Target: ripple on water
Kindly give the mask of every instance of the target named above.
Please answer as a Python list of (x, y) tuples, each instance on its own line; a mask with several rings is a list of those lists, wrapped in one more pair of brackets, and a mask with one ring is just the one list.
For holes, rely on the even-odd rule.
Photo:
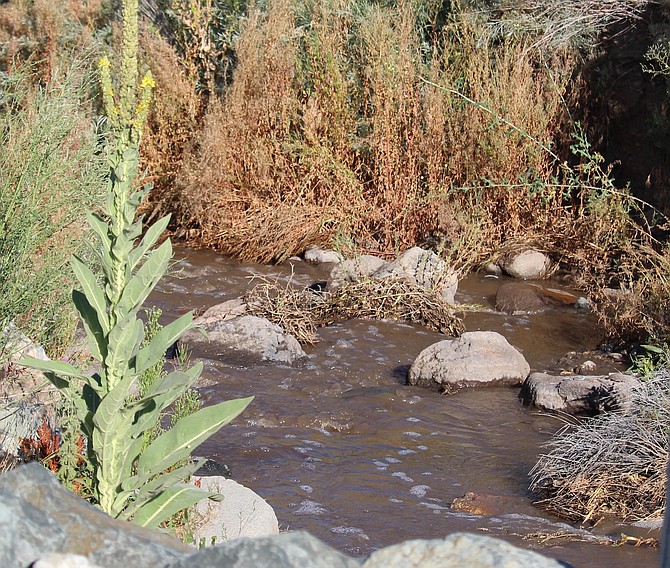
[(414, 480), (408, 476), (403, 472), (395, 472), (391, 474), (394, 477), (396, 477), (406, 482), (413, 482)]
[(430, 488), (430, 486), (424, 485), (415, 485), (417, 486), (413, 486), (410, 490), (410, 494), (411, 494), (417, 497), (422, 498), (426, 495), (426, 493)]
[(364, 540), (369, 540), (369, 538), (362, 529), (357, 528), (355, 527), (340, 526), (336, 527), (333, 527), (330, 529), (332, 533), (339, 534), (356, 536)]

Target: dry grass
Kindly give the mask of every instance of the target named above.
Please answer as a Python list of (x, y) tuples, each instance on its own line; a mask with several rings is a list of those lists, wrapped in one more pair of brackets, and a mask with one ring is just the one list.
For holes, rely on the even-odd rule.
[(333, 292), (318, 293), (308, 289), (300, 289), (288, 283), (284, 287), (273, 281), (265, 281), (255, 286), (245, 297), (249, 313), (261, 317), (265, 317), (296, 337), (302, 343), (314, 343), (318, 341), (316, 330), (320, 327), (355, 318), (380, 320), (387, 319), (419, 324), (448, 335), (458, 336), (464, 329), (460, 314), (454, 306), (448, 303), (438, 294), (397, 277), (389, 277), (382, 279), (361, 281), (344, 285)]
[(542, 456), (531, 472), (531, 488), (549, 495), (539, 504), (562, 516), (581, 521), (596, 521), (606, 515), (614, 515), (627, 521), (662, 517), (665, 505), (666, 483), (666, 471), (668, 460), (668, 424), (670, 420), (670, 371), (664, 370), (659, 372), (637, 392), (632, 409), (625, 413), (610, 413), (586, 420), (576, 426), (568, 426), (547, 444), (548, 452)]

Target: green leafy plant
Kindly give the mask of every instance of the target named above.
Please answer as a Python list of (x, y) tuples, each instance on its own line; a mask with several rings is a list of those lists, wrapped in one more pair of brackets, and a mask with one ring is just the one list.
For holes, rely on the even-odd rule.
[(168, 222), (167, 216), (149, 227), (141, 240), (142, 220), (136, 218), (137, 210), (149, 189), (134, 186), (139, 162), (139, 143), (150, 100), (153, 83), (150, 73), (144, 76), (138, 90), (137, 47), (137, 0), (123, 0), (123, 49), (118, 92), (114, 93), (109, 60), (103, 57), (100, 68), (105, 112), (110, 125), (108, 195), (104, 216), (91, 212), (87, 216), (98, 242), (94, 250), (98, 274), (79, 257), (73, 256), (72, 267), (81, 287), (71, 295), (84, 325), (97, 371), (89, 377), (68, 362), (28, 360), (21, 362), (41, 370), (74, 406), (87, 443), (87, 454), (94, 473), (93, 499), (99, 507), (113, 517), (132, 520), (139, 525), (155, 527), (177, 512), (205, 498), (220, 499), (219, 495), (183, 483), (201, 464), (197, 461), (174, 467), (190, 455), (193, 449), (244, 410), (252, 398), (232, 400), (201, 409), (174, 424), (145, 447), (145, 432), (154, 428), (167, 408), (192, 386), (202, 370), (202, 363), (158, 377), (142, 396), (133, 396), (140, 377), (162, 360), (166, 351), (184, 332), (193, 327), (193, 314), (189, 313), (162, 328), (146, 344), (144, 324), (137, 316), (142, 304), (167, 270), (172, 254), (171, 242), (167, 240), (155, 247)]

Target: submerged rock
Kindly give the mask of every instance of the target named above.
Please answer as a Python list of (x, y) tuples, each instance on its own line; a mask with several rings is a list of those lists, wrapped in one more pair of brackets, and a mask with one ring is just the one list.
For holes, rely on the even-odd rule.
[(618, 373), (602, 376), (575, 375), (567, 376), (554, 376), (544, 373), (533, 373), (525, 380), (520, 393), (520, 397), (525, 405), (532, 405), (545, 410), (556, 411), (571, 414), (597, 414), (601, 412), (626, 409), (632, 400), (634, 389), (641, 384), (635, 376)]
[(576, 306), (580, 298), (571, 292), (557, 288), (547, 287), (529, 283), (512, 281), (501, 284), (496, 293), (496, 309), (512, 315), (542, 312), (553, 306), (568, 305)]
[(551, 269), (551, 261), (548, 256), (534, 249), (528, 249), (509, 257), (501, 263), (502, 268), (506, 273), (515, 278), (524, 279), (541, 279), (546, 278)]
[(523, 355), (507, 342), (502, 335), (491, 331), (465, 332), (460, 338), (441, 341), (430, 346), (421, 352), (411, 366), (408, 375), (408, 384), (438, 389), (447, 392), (454, 392), (462, 387), (503, 385), (515, 386), (521, 384), (528, 375), (530, 368)]
[(306, 354), (295, 337), (287, 333), (279, 326), (264, 318), (247, 315), (226, 319), (219, 319), (211, 318), (202, 324), (204, 330), (209, 338), (205, 337), (196, 330), (189, 331), (183, 338), (184, 344), (204, 346), (207, 351), (216, 351), (216, 356), (243, 359), (249, 358), (264, 361), (295, 364), (306, 358)]

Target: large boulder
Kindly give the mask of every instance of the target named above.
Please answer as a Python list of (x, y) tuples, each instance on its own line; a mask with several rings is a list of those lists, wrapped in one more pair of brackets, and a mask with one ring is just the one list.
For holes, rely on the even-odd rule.
[(268, 536), (279, 532), (277, 517), (271, 506), (261, 497), (250, 489), (230, 479), (219, 476), (193, 476), (191, 482), (204, 490), (223, 495), (223, 501), (204, 500), (195, 505), (196, 526), (192, 533), (197, 546), (201, 541), (208, 545), (213, 542), (220, 543), (243, 537), (253, 537)]
[(377, 279), (392, 276), (398, 276), (405, 278), (422, 287), (437, 291), (447, 302), (454, 303), (455, 295), (458, 285), (458, 274), (452, 270), (443, 259), (433, 252), (419, 247), (413, 247), (401, 255), (394, 261), (386, 264), (371, 275)]
[(425, 540), (411, 540), (374, 552), (364, 564), (362, 568), (421, 568), (426, 567), (459, 568), (562, 568), (564, 564), (531, 551), (523, 550), (501, 540), (482, 535), (465, 533), (454, 533), (443, 539)]
[(548, 256), (543, 253), (533, 249), (529, 249), (507, 257), (501, 264), (503, 270), (512, 277), (522, 279), (542, 279), (548, 276), (551, 270), (551, 261)]
[(361, 278), (370, 277), (382, 267), (386, 265), (387, 261), (372, 255), (361, 255), (354, 258), (345, 260), (340, 263), (332, 269), (327, 284), (327, 290), (333, 291), (339, 288), (344, 284), (356, 282)]
[(502, 335), (491, 331), (465, 332), (460, 338), (441, 341), (430, 346), (421, 352), (411, 366), (408, 375), (408, 384), (434, 388), (446, 392), (454, 392), (462, 387), (505, 385), (515, 386), (520, 385), (528, 375), (530, 368), (523, 355), (507, 342)]
[(295, 364), (306, 358), (306, 354), (295, 337), (287, 333), (279, 326), (264, 318), (248, 315), (226, 319), (209, 319), (202, 326), (208, 337), (204, 337), (197, 329), (189, 331), (183, 338), (184, 343), (204, 349), (207, 353), (217, 357), (225, 357), (233, 361), (242, 361), (246, 363), (257, 361), (264, 361)]
[(329, 249), (322, 249), (317, 247), (307, 248), (304, 254), (304, 260), (308, 262), (316, 264), (327, 263), (339, 263), (343, 261), (342, 255), (337, 251)]
[(571, 414), (597, 414), (604, 411), (624, 410), (628, 407), (632, 399), (635, 388), (641, 384), (635, 376), (618, 373), (602, 376), (586, 376), (582, 375), (554, 376), (544, 373), (532, 373), (525, 381), (520, 392), (520, 396), (524, 404), (534, 406), (544, 410), (556, 411)]
[(187, 556), (192, 550), (169, 536), (122, 521), (114, 520), (79, 497), (61, 487), (56, 478), (41, 465), (34, 463), (17, 468), (0, 476), (0, 566), (8, 568), (24, 568), (49, 553), (65, 553), (82, 555), (93, 563), (105, 567), (130, 566), (138, 568), (162, 566)]

